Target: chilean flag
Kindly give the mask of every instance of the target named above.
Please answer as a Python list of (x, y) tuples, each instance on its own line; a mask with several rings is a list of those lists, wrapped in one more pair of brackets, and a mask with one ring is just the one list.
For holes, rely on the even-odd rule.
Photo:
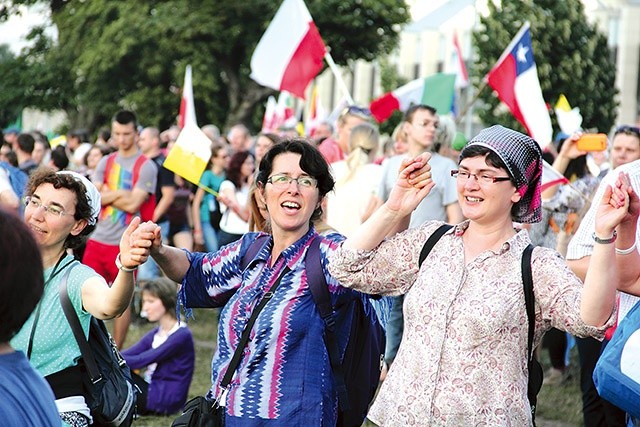
[(304, 100), (304, 92), (309, 83), (323, 68), (323, 59), (326, 53), (326, 48), (307, 8), (302, 0), (285, 0), (282, 4), (259, 42), (251, 59), (251, 78), (260, 84), (281, 91), (287, 91)]
[(507, 106), (518, 121), (526, 128), (528, 132), (543, 148), (552, 141), (552, 126), (548, 110), (542, 94), (533, 55), (530, 32), (530, 23), (526, 22), (511, 42), (493, 68), (487, 75), (488, 84), (496, 91), (500, 100)]

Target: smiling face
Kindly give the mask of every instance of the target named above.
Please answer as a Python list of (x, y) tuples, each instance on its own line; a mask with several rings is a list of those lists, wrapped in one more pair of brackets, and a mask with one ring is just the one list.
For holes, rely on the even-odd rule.
[[(74, 218), (77, 200), (74, 192), (65, 188), (56, 189), (52, 184), (46, 183), (37, 187), (33, 193), (31, 202), (25, 207), (24, 218), (40, 247), (44, 259), (48, 252), (55, 254), (62, 250), (65, 241), (69, 235), (78, 235), (87, 224), (86, 220), (78, 220)], [(60, 208), (64, 213), (60, 216), (45, 210), (44, 206)]]
[(458, 201), (464, 217), (476, 222), (485, 224), (497, 221), (511, 221), (511, 207), (519, 201), (521, 197), (511, 181), (499, 181), (486, 183), (478, 179), (481, 175), (492, 177), (504, 177), (509, 176), (505, 169), (493, 167), (487, 163), (486, 156), (477, 156), (463, 159), (459, 165), (459, 170), (468, 172), (473, 175), (467, 179), (459, 175), (457, 181)]
[[(320, 203), (319, 191), (317, 186), (304, 186), (293, 180), (285, 185), (268, 182), (261, 189), (262, 198), (267, 207), (274, 237), (281, 234), (291, 237), (294, 241), (303, 236), (309, 229), (311, 216)], [(310, 175), (301, 169), (300, 164), (301, 154), (285, 152), (276, 156), (273, 161), (270, 176), (279, 175), (285, 175), (292, 178), (298, 178)]]

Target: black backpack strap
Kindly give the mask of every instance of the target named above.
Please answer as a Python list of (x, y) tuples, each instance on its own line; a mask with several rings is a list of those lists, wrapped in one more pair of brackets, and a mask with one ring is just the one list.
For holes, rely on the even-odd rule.
[[(224, 394), (240, 362), (244, 349), (248, 343), (251, 331), (257, 319), (258, 315), (270, 300), (273, 296), (283, 277), (290, 271), (289, 267), (285, 267), (280, 274), (275, 282), (263, 296), (261, 300), (253, 310), (244, 328), (240, 339), (229, 364), (220, 385), (223, 394), (222, 394), (217, 402), (218, 406), (224, 406)], [(261, 246), (254, 242), (252, 246)]]
[(422, 264), (434, 246), (439, 240), (447, 231), (453, 227), (452, 225), (448, 224), (444, 224), (438, 228), (433, 233), (427, 240), (423, 246), (419, 258), (419, 263), (418, 268), (420, 268)]
[(256, 237), (256, 238), (249, 246), (245, 254), (242, 258), (241, 263), (241, 271), (244, 271), (254, 260), (257, 255), (267, 243), (269, 236), (268, 234), (264, 234)]
[(69, 268), (61, 280), (59, 287), (59, 294), (62, 307), (66, 318), (70, 326), (76, 341), (80, 349), (82, 357), (93, 385), (102, 380), (102, 376), (98, 368), (94, 357), (83, 331), (82, 327), (68, 295), (67, 282), (69, 276), (72, 268)]
[(522, 277), (524, 289), (525, 303), (528, 321), (528, 361), (531, 361), (533, 352), (533, 341), (535, 329), (535, 299), (533, 291), (533, 283), (531, 265), (532, 253), (534, 248), (530, 243), (525, 249), (522, 256), (522, 263), (521, 267), (522, 271)]
[(336, 333), (334, 311), (323, 270), (321, 254), (319, 249), (321, 238), (317, 235), (309, 246), (305, 259), (305, 266), (307, 274), (308, 284), (312, 297), (325, 326), (325, 332), (324, 336), (325, 346), (327, 350), (338, 397), (339, 407), (341, 411), (348, 411), (350, 407), (344, 373), (342, 369), (340, 352)]

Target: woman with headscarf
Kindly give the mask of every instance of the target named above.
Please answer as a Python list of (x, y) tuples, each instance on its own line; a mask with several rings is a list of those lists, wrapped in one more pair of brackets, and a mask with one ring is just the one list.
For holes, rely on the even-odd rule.
[(41, 168), (33, 172), (27, 185), (24, 212), (24, 220), (38, 243), (44, 269), (44, 293), (36, 309), (11, 341), (12, 346), (25, 352), (31, 363), (48, 382), (54, 393), (63, 426), (87, 426), (91, 424), (91, 415), (84, 396), (89, 391), (83, 389), (83, 365), (80, 351), (60, 302), (59, 289), (62, 278), (68, 275), (67, 282), (68, 295), (85, 334), (88, 335), (91, 316), (101, 319), (109, 319), (121, 314), (130, 303), (134, 288), (134, 272), (139, 264), (147, 259), (145, 250), (130, 247), (130, 232), (140, 223), (139, 218), (134, 218), (121, 239), (120, 252), (115, 262), (119, 269), (117, 277), (111, 286), (92, 269), (80, 263), (67, 251), (80, 245), (94, 229), (101, 206), (100, 194), (95, 186), (84, 176), (74, 172), (66, 171), (55, 172), (47, 168)]
[[(527, 394), (528, 370), (528, 327), (521, 269), (522, 254), (530, 242), (527, 231), (513, 227), (515, 223), (532, 223), (540, 220), (540, 180), (542, 172), (541, 149), (534, 140), (518, 132), (497, 125), (480, 132), (462, 151), (457, 169), (451, 173), (457, 184), (458, 200), (466, 220), (444, 233), (420, 268), (418, 262), (423, 243), (443, 222), (432, 221), (382, 240), (406, 223), (412, 210), (433, 187), (432, 182), (421, 189), (402, 182), (402, 173), (387, 202), (330, 257), (329, 270), (345, 286), (370, 293), (389, 295), (405, 294), (405, 326), (402, 344), (368, 416), (376, 424), (387, 426), (422, 425), (461, 425), (532, 426), (532, 418)], [(535, 304), (535, 345), (547, 329), (554, 327), (582, 336), (602, 337), (613, 319), (617, 272), (614, 259), (615, 226), (623, 219), (629, 204), (629, 195), (624, 187), (607, 192), (600, 202), (594, 237), (597, 243), (584, 286), (555, 250), (539, 247), (533, 250), (531, 266)]]

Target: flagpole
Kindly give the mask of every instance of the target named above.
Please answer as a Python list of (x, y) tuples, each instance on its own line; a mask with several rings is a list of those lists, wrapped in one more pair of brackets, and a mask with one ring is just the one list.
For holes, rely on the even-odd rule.
[(350, 105), (356, 104), (355, 103), (344, 81), (341, 76), (337, 66), (334, 61), (328, 49), (324, 57), (327, 62), (337, 81)]
[(484, 90), (487, 85), (487, 81), (485, 79), (474, 96), (464, 107), (458, 115), (455, 120), (456, 125), (457, 123), (458, 125), (462, 117), (464, 117), (466, 113), (473, 104), (478, 100), (480, 93)]

